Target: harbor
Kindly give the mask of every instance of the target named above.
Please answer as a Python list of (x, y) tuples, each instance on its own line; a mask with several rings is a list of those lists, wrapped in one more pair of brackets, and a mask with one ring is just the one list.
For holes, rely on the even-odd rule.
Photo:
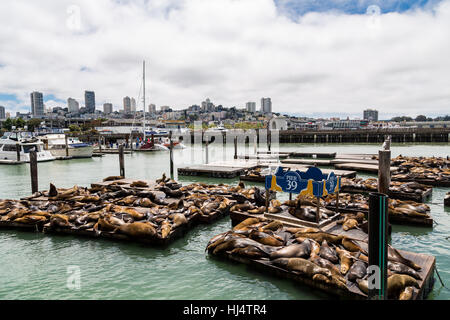
[[(3, 241), (19, 233), (24, 240), (13, 240), (13, 247), (27, 241), (30, 236), (36, 241), (45, 243), (47, 238), (54, 242), (83, 248), (80, 258), (98, 260), (90, 254), (91, 250), (86, 244), (91, 243), (92, 248), (100, 246), (105, 254), (109, 252), (113, 256), (100, 264), (107, 270), (112, 270), (111, 259), (117, 259), (126, 252), (135, 252), (140, 258), (134, 268), (140, 268), (140, 264), (150, 260), (155, 270), (146, 276), (147, 281), (160, 290), (162, 296), (184, 298), (183, 293), (163, 280), (156, 279), (158, 271), (167, 270), (171, 276), (192, 273), (194, 278), (179, 280), (186, 285), (194, 286), (193, 293), (197, 298), (208, 297), (201, 286), (212, 286), (206, 283), (210, 278), (206, 273), (231, 286), (231, 292), (238, 297), (242, 294), (242, 274), (244, 273), (250, 282), (243, 284), (254, 292), (255, 297), (267, 298), (267, 290), (271, 287), (269, 296), (275, 299), (318, 299), (326, 297), (315, 291), (310, 291), (304, 282), (299, 287), (283, 277), (274, 277), (274, 273), (243, 268), (238, 265), (231, 265), (216, 259), (205, 259), (204, 250), (206, 244), (214, 236), (230, 229), (232, 225), (226, 214), (210, 224), (204, 224), (197, 222), (189, 227), (189, 232), (182, 232), (169, 243), (164, 245), (165, 249), (158, 249), (159, 245), (148, 248), (146, 244), (133, 244), (126, 240), (120, 240), (121, 235), (114, 239), (107, 235), (103, 237), (93, 236), (95, 232), (82, 236), (61, 230), (45, 233), (34, 230), (24, 231), (2, 229), (0, 236)], [(447, 191), (440, 187), (433, 187), (433, 191), (425, 201), (430, 208), (430, 214), (435, 223), (431, 229), (403, 224), (392, 224), (391, 242), (393, 246), (403, 251), (428, 254), (436, 257), (436, 265), (444, 279), (449, 262), (445, 255), (446, 241), (444, 234), (448, 227), (446, 223), (446, 213), (443, 209), (443, 200)], [(50, 182), (60, 188), (70, 189), (75, 185), (90, 187), (99, 187), (105, 177), (119, 175), (119, 163), (117, 154), (105, 154), (102, 158), (76, 159), (59, 162), (47, 162), (39, 163), (39, 190), (48, 190)], [(169, 153), (165, 152), (155, 153), (133, 153), (124, 155), (125, 169), (127, 179), (150, 182), (159, 179), (161, 172), (170, 173)], [(184, 186), (195, 183), (238, 185), (241, 177), (219, 178), (203, 176), (184, 176), (177, 174), (177, 169), (186, 166), (186, 159), (191, 159), (192, 165), (205, 165), (205, 146), (173, 151), (175, 180)], [(29, 165), (6, 166), (9, 179), (15, 179), (10, 190), (5, 190), (0, 198), (18, 199), (30, 196)], [(210, 146), (209, 163), (221, 164), (232, 163), (233, 159), (224, 161), (222, 149), (215, 146)], [(398, 154), (407, 155), (409, 151), (412, 156), (424, 148), (419, 145), (404, 147), (400, 145), (392, 145), (393, 157)], [(439, 290), (440, 284), (436, 283), (428, 298), (445, 298), (446, 294), (445, 290)], [(213, 286), (213, 297), (222, 298), (236, 298), (221, 290), (219, 286)], [(427, 146), (429, 154), (423, 156), (444, 156), (440, 147)], [(325, 230), (343, 230), (336, 220), (325, 226)], [(369, 153), (375, 153), (380, 145), (368, 145), (359, 148)], [(123, 273), (118, 276), (119, 285), (124, 285), (132, 279)], [(263, 189), (263, 183), (244, 181), (246, 189), (255, 186)], [(289, 195), (277, 192), (277, 198), (282, 202), (288, 200)], [(62, 294), (70, 298), (67, 293), (51, 289), (46, 295)], [(55, 260), (45, 267), (47, 273), (59, 263)], [(287, 148), (306, 149), (306, 146), (282, 145), (283, 149)], [(69, 182), (60, 174), (61, 170), (72, 177)], [(356, 177), (371, 178), (368, 174), (358, 173)], [(347, 146), (345, 153), (354, 153), (352, 146)], [(295, 168), (306, 170), (309, 166), (292, 165)], [(92, 297), (93, 287), (85, 294), (87, 298)], [(345, 207), (344, 194), (341, 203), (343, 215)], [(184, 262), (179, 264), (168, 265), (177, 259)], [(315, 152), (320, 152), (321, 148), (331, 148), (327, 146), (318, 146)], [(233, 147), (226, 153), (233, 155)], [(153, 293), (147, 293), (146, 298), (151, 298)], [(230, 212), (231, 221), (236, 213)], [(239, 155), (244, 148), (240, 146), (238, 151)], [(356, 231), (352, 228), (349, 232), (354, 235)], [(250, 159), (247, 166), (253, 167)], [(327, 208), (333, 208), (332, 202)], [(4, 254), (5, 246), (0, 251)], [(198, 272), (198, 265), (203, 269)], [(83, 171), (83, 175), (75, 174)], [(113, 248), (120, 248), (119, 252)]]

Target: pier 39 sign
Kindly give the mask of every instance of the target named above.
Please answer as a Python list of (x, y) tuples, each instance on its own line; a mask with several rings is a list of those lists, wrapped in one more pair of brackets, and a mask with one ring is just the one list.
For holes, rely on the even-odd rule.
[(340, 190), (341, 184), (341, 179), (332, 172), (327, 175), (323, 174), (321, 170), (315, 167), (309, 168), (305, 173), (298, 170), (285, 172), (283, 167), (278, 167), (274, 175), (267, 175), (265, 179), (265, 185), (266, 189), (285, 192), (318, 197), (328, 196), (328, 194), (332, 194)]

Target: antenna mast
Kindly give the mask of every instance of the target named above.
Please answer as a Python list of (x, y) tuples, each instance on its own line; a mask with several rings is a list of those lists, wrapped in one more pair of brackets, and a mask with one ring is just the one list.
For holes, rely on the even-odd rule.
[(144, 143), (146, 139), (146, 132), (145, 113), (146, 108), (145, 89), (145, 59), (143, 62), (143, 113), (144, 111), (143, 120), (143, 127), (144, 133), (143, 131)]

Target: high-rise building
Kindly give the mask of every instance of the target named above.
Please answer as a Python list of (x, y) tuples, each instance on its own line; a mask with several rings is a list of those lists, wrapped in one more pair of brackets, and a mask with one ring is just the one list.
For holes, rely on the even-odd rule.
[(31, 112), (33, 116), (43, 116), (44, 114), (43, 94), (35, 91), (31, 93)]
[(92, 91), (85, 91), (85, 106), (88, 113), (95, 113), (95, 93)]
[(156, 105), (154, 104), (149, 104), (148, 108), (149, 106), (148, 112), (151, 114), (155, 114), (156, 112)]
[(4, 106), (0, 106), (0, 119), (5, 119), (6, 117), (5, 111), (5, 107)]
[(103, 112), (106, 114), (111, 114), (113, 111), (113, 105), (110, 103), (104, 103), (103, 106)]
[(256, 112), (256, 102), (247, 102), (246, 105), (246, 109), (247, 111), (252, 113)]
[(79, 111), (79, 104), (76, 100), (72, 98), (68, 98), (68, 111), (71, 113), (78, 113)]
[(378, 121), (378, 111), (373, 109), (365, 109), (363, 113), (363, 118), (364, 120), (373, 121)]
[(127, 96), (123, 98), (123, 101), (124, 113), (130, 113), (131, 111), (131, 101), (130, 97)]
[(136, 100), (133, 98), (131, 98), (131, 112), (135, 112), (136, 110)]
[(261, 113), (267, 114), (271, 114), (272, 112), (272, 105), (271, 98), (262, 98), (261, 101)]
[(215, 107), (213, 103), (211, 102), (209, 98), (206, 99), (206, 100), (201, 103), (202, 111), (209, 112), (214, 111)]

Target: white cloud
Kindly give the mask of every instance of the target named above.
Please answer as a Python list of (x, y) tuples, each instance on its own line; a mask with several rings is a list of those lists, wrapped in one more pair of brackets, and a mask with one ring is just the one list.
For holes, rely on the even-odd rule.
[[(310, 13), (293, 22), (274, 6), (272, 0), (189, 0), (125, 1), (89, 0), (51, 1), (2, 0), (0, 6), (0, 67), (0, 93), (16, 94), (24, 105), (29, 105), (29, 92), (38, 90), (65, 101), (69, 97), (76, 97), (83, 103), (84, 90), (95, 90), (98, 109), (105, 102), (112, 102), (118, 110), (125, 95), (137, 97), (140, 85), (142, 59), (147, 59), (147, 101), (180, 109), (193, 104), (198, 104), (206, 97), (225, 106), (243, 106), (248, 101), (259, 101), (262, 96), (272, 96), (274, 110), (299, 113), (324, 112), (360, 113), (366, 107), (377, 107), (382, 114), (447, 114), (450, 107), (450, 0), (444, 1), (432, 11), (415, 10), (410, 12), (385, 14), (375, 17), (337, 13)], [(80, 6), (80, 28), (73, 28), (73, 11), (67, 12), (71, 5)], [(9, 109), (18, 109), (18, 105), (8, 105)]]

